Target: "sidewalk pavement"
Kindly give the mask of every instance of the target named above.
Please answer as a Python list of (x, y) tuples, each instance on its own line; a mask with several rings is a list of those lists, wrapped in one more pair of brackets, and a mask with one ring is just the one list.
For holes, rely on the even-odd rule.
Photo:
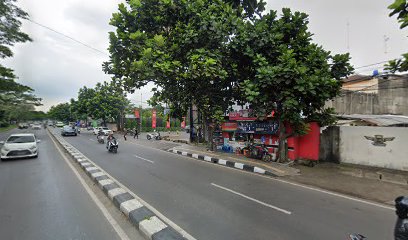
[(205, 146), (189, 144), (184, 144), (173, 148), (173, 150), (212, 157), (254, 166), (264, 169), (271, 172), (282, 179), (336, 192), (377, 202), (392, 205), (395, 198), (402, 195), (408, 196), (408, 172), (377, 168), (368, 167), (357, 165), (352, 165), (328, 163), (322, 163), (318, 164), (314, 167), (310, 167), (300, 164), (289, 166), (284, 164), (271, 162), (267, 163), (260, 160), (247, 158), (244, 156), (231, 153), (217, 152), (213, 152), (207, 151)]
[(295, 168), (282, 164), (273, 162), (266, 163), (259, 160), (248, 158), (242, 155), (238, 155), (234, 153), (216, 152), (206, 151), (206, 147), (198, 145), (185, 144), (172, 148), (175, 150), (187, 152), (193, 154), (203, 155), (215, 158), (223, 159), (229, 161), (240, 163), (257, 167), (264, 169), (270, 172), (279, 177), (291, 175), (299, 175), (299, 170)]

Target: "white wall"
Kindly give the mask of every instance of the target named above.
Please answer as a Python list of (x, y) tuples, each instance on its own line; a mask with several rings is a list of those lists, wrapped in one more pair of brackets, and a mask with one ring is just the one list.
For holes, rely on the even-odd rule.
[[(357, 126), (340, 126), (340, 144), (339, 149), (340, 161), (344, 163), (348, 163), (379, 167), (408, 171), (408, 128), (404, 127), (379, 127)], [(394, 141), (387, 141), (385, 146), (376, 146), (372, 145), (372, 141), (366, 139), (364, 136), (370, 136), (372, 137), (377, 134), (382, 135), (385, 137), (395, 137)]]

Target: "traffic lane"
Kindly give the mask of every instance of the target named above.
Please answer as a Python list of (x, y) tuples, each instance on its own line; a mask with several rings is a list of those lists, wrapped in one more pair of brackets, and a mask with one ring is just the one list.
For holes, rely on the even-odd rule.
[[(256, 229), (260, 236), (272, 236), (277, 233), (276, 239), (283, 236), (287, 239), (294, 239), (310, 234), (310, 238), (321, 239), (337, 236), (341, 239), (348, 233), (359, 231), (367, 234), (373, 238), (386, 239), (391, 235), (395, 218), (392, 211), (306, 189), (265, 178), (216, 166), (139, 146), (129, 142), (121, 144), (119, 155), (105, 155), (103, 147), (99, 150), (95, 144), (91, 144), (83, 139), (67, 138), (77, 144), (78, 148), (122, 182), (141, 197), (151, 203), (172, 219), (176, 219), (179, 224), (189, 232), (199, 238), (203, 237), (225, 239), (246, 239), (245, 231), (251, 233), (251, 228)], [(211, 183), (216, 183), (247, 195), (266, 203), (270, 203), (292, 211), (291, 218), (281, 217), (275, 210), (271, 210), (241, 197), (215, 188)], [(228, 228), (233, 230), (224, 237), (221, 231), (214, 231), (217, 227), (221, 230)], [(212, 232), (208, 233), (208, 228), (201, 228), (203, 224), (208, 226), (208, 220), (215, 224), (211, 225)], [(217, 222), (220, 215), (225, 219), (232, 219), (227, 223), (223, 221)], [(249, 218), (256, 227), (244, 220)], [(290, 226), (290, 234), (286, 235), (288, 230), (286, 226)], [(267, 228), (273, 229), (272, 233), (267, 233)], [(164, 196), (168, 197), (164, 201), (160, 201)], [(170, 207), (169, 200), (175, 203)], [(232, 237), (235, 232), (240, 236)], [(266, 212), (271, 215), (262, 216)], [(208, 235), (214, 232), (216, 236)], [(198, 213), (195, 208), (201, 209)], [(290, 224), (297, 221), (296, 225)], [(234, 220), (239, 220), (233, 224)]]
[[(199, 172), (195, 171), (194, 166), (190, 169), (179, 167), (176, 161), (181, 161), (185, 158), (174, 155), (174, 158), (168, 158), (167, 153), (154, 151), (149, 155), (145, 150), (141, 156), (147, 159), (158, 159), (157, 163), (167, 164), (168, 172), (172, 172), (179, 171), (185, 174), (193, 173), (178, 181), (182, 182), (187, 181), (192, 178), (201, 178), (205, 181), (215, 183), (252, 197), (263, 202), (272, 204), (292, 212), (292, 217), (296, 218), (300, 223), (293, 227), (293, 231), (298, 227), (300, 233), (304, 233), (304, 228), (313, 229), (322, 236), (330, 237), (337, 236), (345, 236), (346, 233), (360, 231), (368, 235), (373, 239), (386, 239), (392, 236), (392, 231), (395, 220), (395, 215), (392, 210), (386, 209), (347, 199), (280, 182), (275, 181), (269, 178), (262, 177), (251, 174), (215, 166), (211, 165), (211, 169), (207, 168), (208, 163), (204, 163)], [(226, 174), (221, 173), (211, 176), (211, 172), (204, 171), (208, 169), (211, 171), (214, 166)], [(179, 178), (178, 173), (172, 178)], [(198, 161), (187, 158), (187, 161)], [(198, 186), (195, 182), (193, 187)], [(170, 160), (175, 158), (175, 162)]]
[(0, 218), (0, 239), (119, 239), (114, 230), (80, 184), (71, 170), (66, 164), (43, 129), (35, 132), (41, 141), (39, 145), (41, 155), (36, 159), (11, 160), (0, 163)]

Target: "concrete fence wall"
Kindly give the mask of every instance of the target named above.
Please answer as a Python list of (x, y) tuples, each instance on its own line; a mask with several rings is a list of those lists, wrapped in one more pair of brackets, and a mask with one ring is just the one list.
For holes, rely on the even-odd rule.
[(341, 126), (326, 129), (321, 136), (327, 144), (321, 144), (321, 160), (326, 161), (331, 161), (343, 163), (349, 163), (370, 166), (385, 168), (408, 171), (408, 128), (400, 127), (378, 127), (356, 126)]

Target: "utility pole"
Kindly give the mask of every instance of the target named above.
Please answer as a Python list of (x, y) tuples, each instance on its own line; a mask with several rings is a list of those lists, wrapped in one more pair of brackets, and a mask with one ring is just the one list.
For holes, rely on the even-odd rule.
[(190, 142), (193, 142), (194, 136), (194, 132), (193, 134), (194, 129), (194, 125), (193, 112), (193, 105), (191, 102), (190, 107), (190, 115), (189, 113), (190, 125), (189, 123), (190, 127)]
[(350, 49), (350, 39), (349, 41), (350, 37), (350, 24), (348, 20), (347, 19), (346, 28), (346, 39), (347, 51), (351, 50)]
[(141, 91), (140, 104), (140, 128), (139, 132), (141, 133), (142, 129), (142, 93)]
[(388, 36), (384, 35), (383, 37), (384, 45), (384, 53), (387, 54), (388, 53), (387, 50), (387, 42), (388, 42), (390, 38)]

